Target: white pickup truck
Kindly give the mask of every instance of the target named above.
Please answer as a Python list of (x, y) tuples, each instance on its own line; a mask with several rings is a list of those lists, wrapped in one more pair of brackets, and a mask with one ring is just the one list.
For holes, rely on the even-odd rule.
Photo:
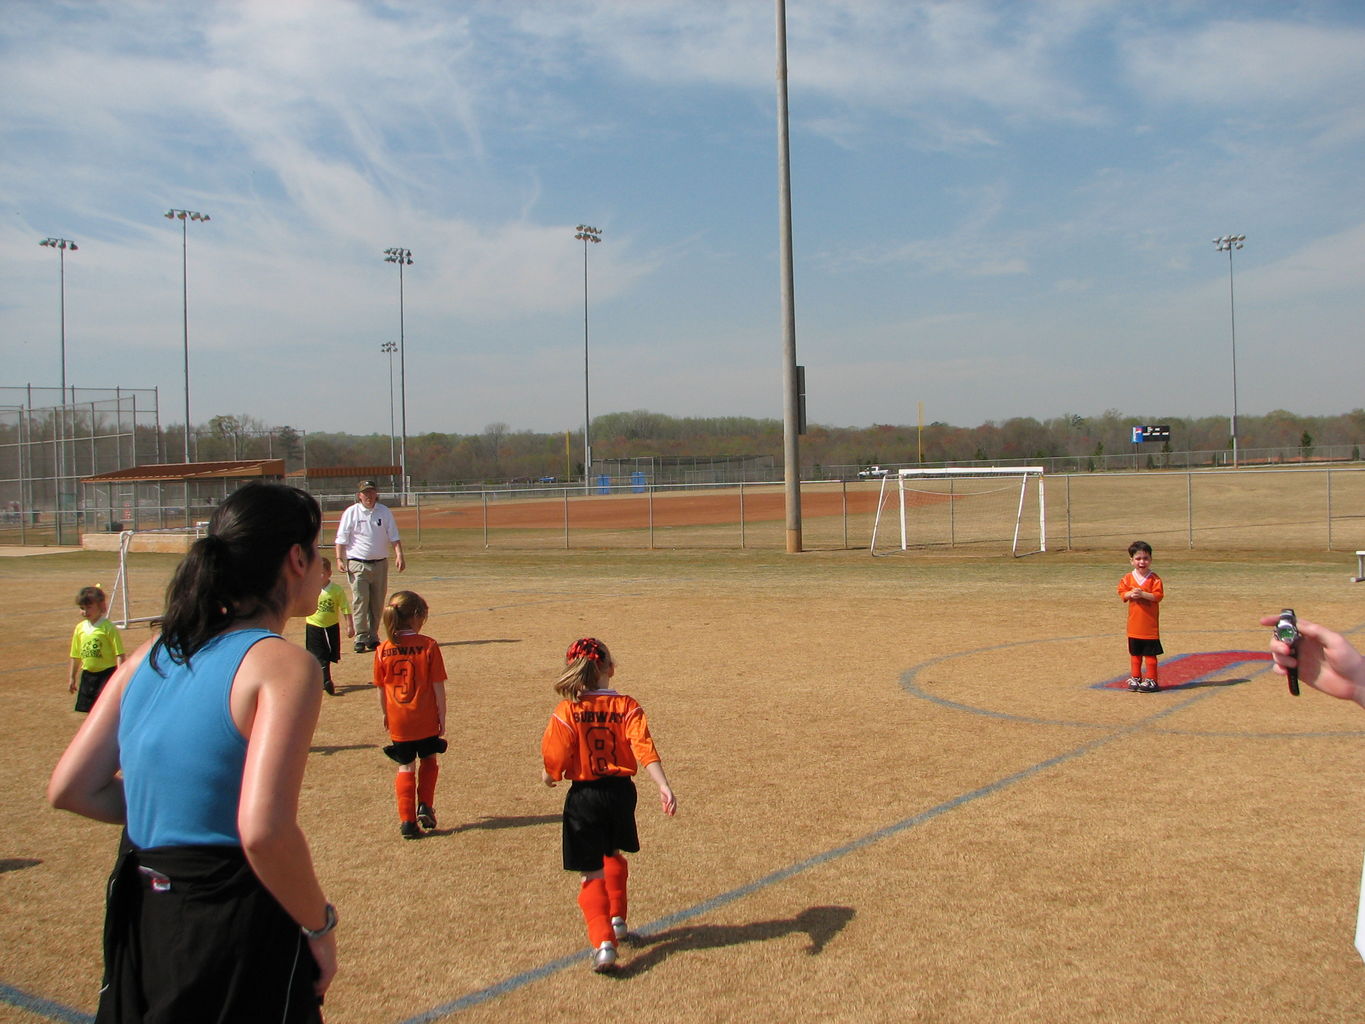
[(880, 478), (888, 475), (888, 470), (878, 465), (873, 465), (859, 471), (858, 476), (861, 479)]

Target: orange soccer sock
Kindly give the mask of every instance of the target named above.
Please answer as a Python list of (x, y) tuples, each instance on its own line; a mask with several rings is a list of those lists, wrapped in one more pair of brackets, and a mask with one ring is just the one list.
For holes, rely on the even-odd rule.
[(628, 917), (627, 887), (629, 868), (626, 858), (619, 854), (604, 856), (604, 880), (609, 902), (610, 916), (624, 919)]
[(421, 758), (418, 766), (417, 779), (417, 800), (421, 803), (434, 808), (434, 795), (440, 770), (439, 761), (435, 755)]
[(1150, 665), (1150, 670), (1146, 677), (1150, 679), (1155, 683), (1159, 683), (1159, 676), (1158, 663), (1156, 658), (1146, 659)]
[(585, 921), (591, 947), (597, 950), (603, 942), (616, 942), (610, 920), (609, 900), (604, 878), (583, 879), (577, 901)]
[(1142, 678), (1142, 674), (1141, 670), (1142, 664), (1142, 657), (1137, 655), (1132, 655), (1130, 658), (1130, 675), (1134, 678)]
[(396, 773), (395, 788), (399, 818), (404, 822), (416, 822), (416, 774), (411, 771), (400, 770)]

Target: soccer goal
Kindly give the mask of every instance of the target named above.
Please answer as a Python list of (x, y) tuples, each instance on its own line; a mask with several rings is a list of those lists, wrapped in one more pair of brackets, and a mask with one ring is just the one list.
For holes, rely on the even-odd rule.
[[(152, 584), (134, 583), (129, 564), (140, 550), (167, 553), (183, 553), (194, 540), (205, 535), (207, 523), (200, 522), (195, 527), (137, 531), (127, 530), (120, 532), (118, 540), (118, 566), (116, 576), (108, 596), (110, 620), (123, 629), (131, 624), (156, 621), (160, 616), (151, 612), (160, 610), (161, 591)], [(136, 609), (146, 614), (133, 615), (135, 599), (140, 604)]]
[(1046, 512), (1043, 467), (900, 469), (894, 478), (883, 476), (870, 547), (873, 556), (893, 546), (885, 535), (894, 531), (886, 508), (893, 495), (898, 509), (899, 549), (970, 546), (988, 550), (997, 546), (1017, 557), (1046, 551)]

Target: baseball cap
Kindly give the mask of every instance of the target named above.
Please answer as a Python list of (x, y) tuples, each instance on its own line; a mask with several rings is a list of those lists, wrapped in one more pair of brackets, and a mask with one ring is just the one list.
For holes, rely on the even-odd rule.
[(368, 490), (373, 490), (378, 491), (379, 489), (376, 483), (371, 480), (362, 480), (357, 487), (357, 493), (358, 493)]

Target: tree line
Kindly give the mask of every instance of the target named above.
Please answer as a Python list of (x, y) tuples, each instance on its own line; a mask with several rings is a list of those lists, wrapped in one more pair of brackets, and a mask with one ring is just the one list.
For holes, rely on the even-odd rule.
[[(1222, 452), (1230, 448), (1230, 426), (1227, 417), (1134, 416), (1112, 409), (1091, 417), (1069, 412), (1046, 420), (1022, 416), (965, 428), (937, 421), (924, 426), (875, 424), (867, 427), (810, 426), (800, 442), (802, 477), (847, 476), (865, 466), (1049, 460), (1070, 457), (1093, 460), (1134, 451), (1132, 427), (1139, 424), (1169, 425), (1171, 439), (1159, 447), (1162, 452)], [(582, 478), (582, 435), (517, 430), (497, 421), (478, 434), (426, 433), (407, 438), (407, 462), (414, 487)], [(770, 456), (779, 468), (782, 462), (782, 420), (744, 417), (675, 417), (643, 410), (603, 414), (591, 422), (594, 463), (651, 456)], [(285, 457), (292, 468), (385, 465), (397, 462), (398, 443), (387, 434), (359, 435), (267, 427), (245, 415), (211, 420), (216, 429), (198, 433), (198, 459), (261, 457), (269, 445), (273, 457)], [(1305, 416), (1278, 409), (1261, 416), (1239, 416), (1238, 445), (1243, 452), (1277, 448), (1309, 459), (1328, 450), (1356, 460), (1365, 441), (1365, 408), (1338, 415)], [(1149, 458), (1159, 450), (1149, 443), (1142, 451)]]

